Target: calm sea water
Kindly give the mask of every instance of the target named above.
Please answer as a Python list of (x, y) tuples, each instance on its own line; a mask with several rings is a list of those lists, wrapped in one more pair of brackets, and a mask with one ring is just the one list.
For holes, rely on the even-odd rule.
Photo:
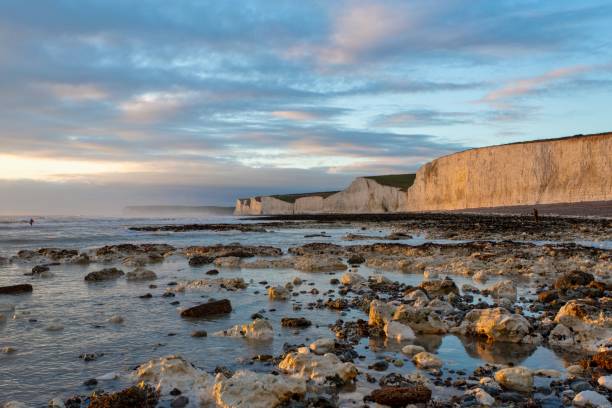
[[(180, 354), (208, 372), (220, 365), (237, 368), (258, 354), (278, 355), (285, 344), (307, 344), (319, 337), (334, 337), (327, 326), (339, 318), (347, 320), (367, 317), (359, 311), (351, 311), (347, 316), (327, 309), (293, 311), (292, 302), (273, 302), (268, 300), (264, 286), (257, 282), (266, 281), (271, 285), (287, 283), (297, 276), (305, 280), (295, 301), (304, 305), (327, 297), (322, 293), (335, 287), (328, 284), (332, 274), (299, 272), (294, 270), (220, 269), (219, 277), (241, 277), (250, 284), (246, 290), (238, 292), (217, 292), (193, 291), (170, 298), (161, 297), (170, 282), (205, 278), (206, 268), (191, 268), (183, 256), (171, 256), (164, 263), (147, 266), (158, 274), (157, 289), (150, 289), (147, 283), (128, 282), (123, 279), (113, 282), (87, 284), (82, 278), (90, 271), (100, 269), (101, 265), (52, 267), (54, 278), (34, 279), (23, 274), (32, 267), (15, 264), (0, 266), (0, 285), (30, 283), (35, 287), (32, 295), (0, 296), (0, 311), (5, 317), (0, 323), (0, 349), (13, 346), (15, 353), (0, 353), (0, 403), (10, 400), (18, 400), (34, 406), (45, 406), (49, 399), (94, 391), (83, 385), (84, 380), (127, 371), (150, 359), (170, 354)], [(273, 245), (284, 249), (310, 242), (344, 242), (340, 238), (349, 232), (360, 233), (355, 229), (328, 229), (331, 238), (304, 238), (308, 234), (322, 232), (314, 229), (279, 229), (264, 233), (217, 232), (149, 233), (129, 231), (128, 226), (159, 224), (203, 222), (232, 222), (243, 221), (233, 217), (164, 219), (160, 218), (86, 218), (72, 217), (38, 218), (32, 228), (20, 218), (0, 217), (0, 256), (14, 255), (19, 249), (49, 247), (82, 249), (117, 243), (167, 243), (178, 247), (238, 242), (244, 244)], [(572, 359), (542, 347), (494, 346), (450, 336), (423, 336), (416, 341), (441, 357), (448, 368), (472, 370), (484, 362), (512, 362), (532, 367), (561, 369)], [(251, 321), (250, 315), (262, 311), (274, 326), (276, 337), (272, 342), (256, 342), (239, 339), (218, 337), (194, 338), (189, 335), (195, 330), (205, 330), (210, 333)], [(230, 299), (235, 310), (230, 315), (208, 320), (191, 321), (179, 318), (180, 309), (203, 302), (212, 297)], [(369, 364), (384, 356), (400, 357), (398, 345), (364, 341), (356, 349), (367, 358), (356, 363), (365, 372)], [(280, 319), (285, 316), (305, 316), (314, 322), (310, 328), (298, 331), (280, 328)], [(413, 284), (421, 282), (421, 275), (384, 272), (390, 279)], [(113, 390), (127, 385), (118, 380), (100, 380), (98, 388)], [(405, 366), (387, 371), (407, 373), (416, 369), (407, 358)], [(78, 357), (83, 353), (100, 353), (97, 361), (85, 362)], [(126, 321), (120, 325), (110, 324), (109, 317), (121, 315)], [(51, 324), (60, 324), (65, 328), (54, 333), (44, 329)], [(253, 363), (253, 370), (272, 370), (263, 363)], [(424, 242), (422, 236), (404, 242), (416, 244)], [(375, 272), (361, 267), (359, 273), (367, 276)], [(153, 299), (139, 299), (144, 293), (152, 293)], [(459, 286), (469, 280), (454, 277)], [(321, 294), (310, 294), (311, 287), (316, 287)], [(389, 231), (368, 231), (382, 236)]]

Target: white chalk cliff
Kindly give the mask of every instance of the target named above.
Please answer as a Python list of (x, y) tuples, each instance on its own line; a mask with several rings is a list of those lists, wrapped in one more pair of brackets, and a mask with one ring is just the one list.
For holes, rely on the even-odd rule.
[(292, 202), (270, 196), (236, 200), (235, 215), (339, 213), (369, 213), (452, 210), (488, 207), (612, 200), (612, 133), (598, 134), (528, 142), (472, 149), (442, 157), (426, 164), (417, 171), (415, 181), (407, 190), (377, 182), (374, 178), (362, 177), (356, 179), (345, 190), (329, 195), (301, 195)]

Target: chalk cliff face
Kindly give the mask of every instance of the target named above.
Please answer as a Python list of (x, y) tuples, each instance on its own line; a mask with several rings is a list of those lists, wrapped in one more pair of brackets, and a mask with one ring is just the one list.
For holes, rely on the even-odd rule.
[(418, 170), (414, 184), (407, 190), (406, 211), (452, 210), (470, 208), (606, 200), (612, 200), (612, 133), (601, 134), (489, 147), (470, 150), (439, 158), (423, 166)]
[(237, 199), (236, 206), (234, 212), (235, 215), (251, 215), (274, 214), (293, 214), (293, 204), (268, 196), (264, 196), (262, 197), (256, 197), (245, 199)]
[(315, 195), (296, 199), (293, 204), (273, 197), (261, 197), (237, 200), (235, 212), (236, 215), (292, 214), (325, 213), (370, 213), (393, 212), (401, 211), (405, 206), (406, 196), (405, 192), (395, 187), (382, 185), (371, 179), (360, 177), (353, 181), (347, 189), (324, 198), (325, 197)]
[(305, 197), (297, 199), (294, 206), (296, 214), (319, 213), (371, 213), (392, 212), (401, 211), (405, 206), (406, 194), (398, 188), (382, 185), (371, 179), (361, 177), (354, 180), (348, 188), (342, 191), (325, 198), (315, 196), (309, 197)]

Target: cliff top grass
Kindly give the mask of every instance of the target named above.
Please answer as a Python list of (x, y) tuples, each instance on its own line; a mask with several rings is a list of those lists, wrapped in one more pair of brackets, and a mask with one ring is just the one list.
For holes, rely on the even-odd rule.
[(294, 203), (298, 198), (318, 196), (325, 198), (338, 192), (339, 191), (328, 191), (326, 192), (301, 193), (297, 194), (290, 194), (272, 195), (271, 197), (290, 203)]
[(402, 191), (406, 191), (414, 182), (415, 178), (415, 174), (394, 174), (390, 175), (368, 176), (363, 178), (371, 179), (384, 186), (389, 186), (401, 189)]

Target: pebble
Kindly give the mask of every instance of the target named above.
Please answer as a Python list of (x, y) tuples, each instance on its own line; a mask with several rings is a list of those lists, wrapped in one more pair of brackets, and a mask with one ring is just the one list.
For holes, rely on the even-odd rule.
[(179, 396), (179, 397), (173, 400), (170, 405), (171, 407), (172, 408), (182, 408), (188, 405), (189, 404), (189, 400), (187, 397), (183, 396)]

